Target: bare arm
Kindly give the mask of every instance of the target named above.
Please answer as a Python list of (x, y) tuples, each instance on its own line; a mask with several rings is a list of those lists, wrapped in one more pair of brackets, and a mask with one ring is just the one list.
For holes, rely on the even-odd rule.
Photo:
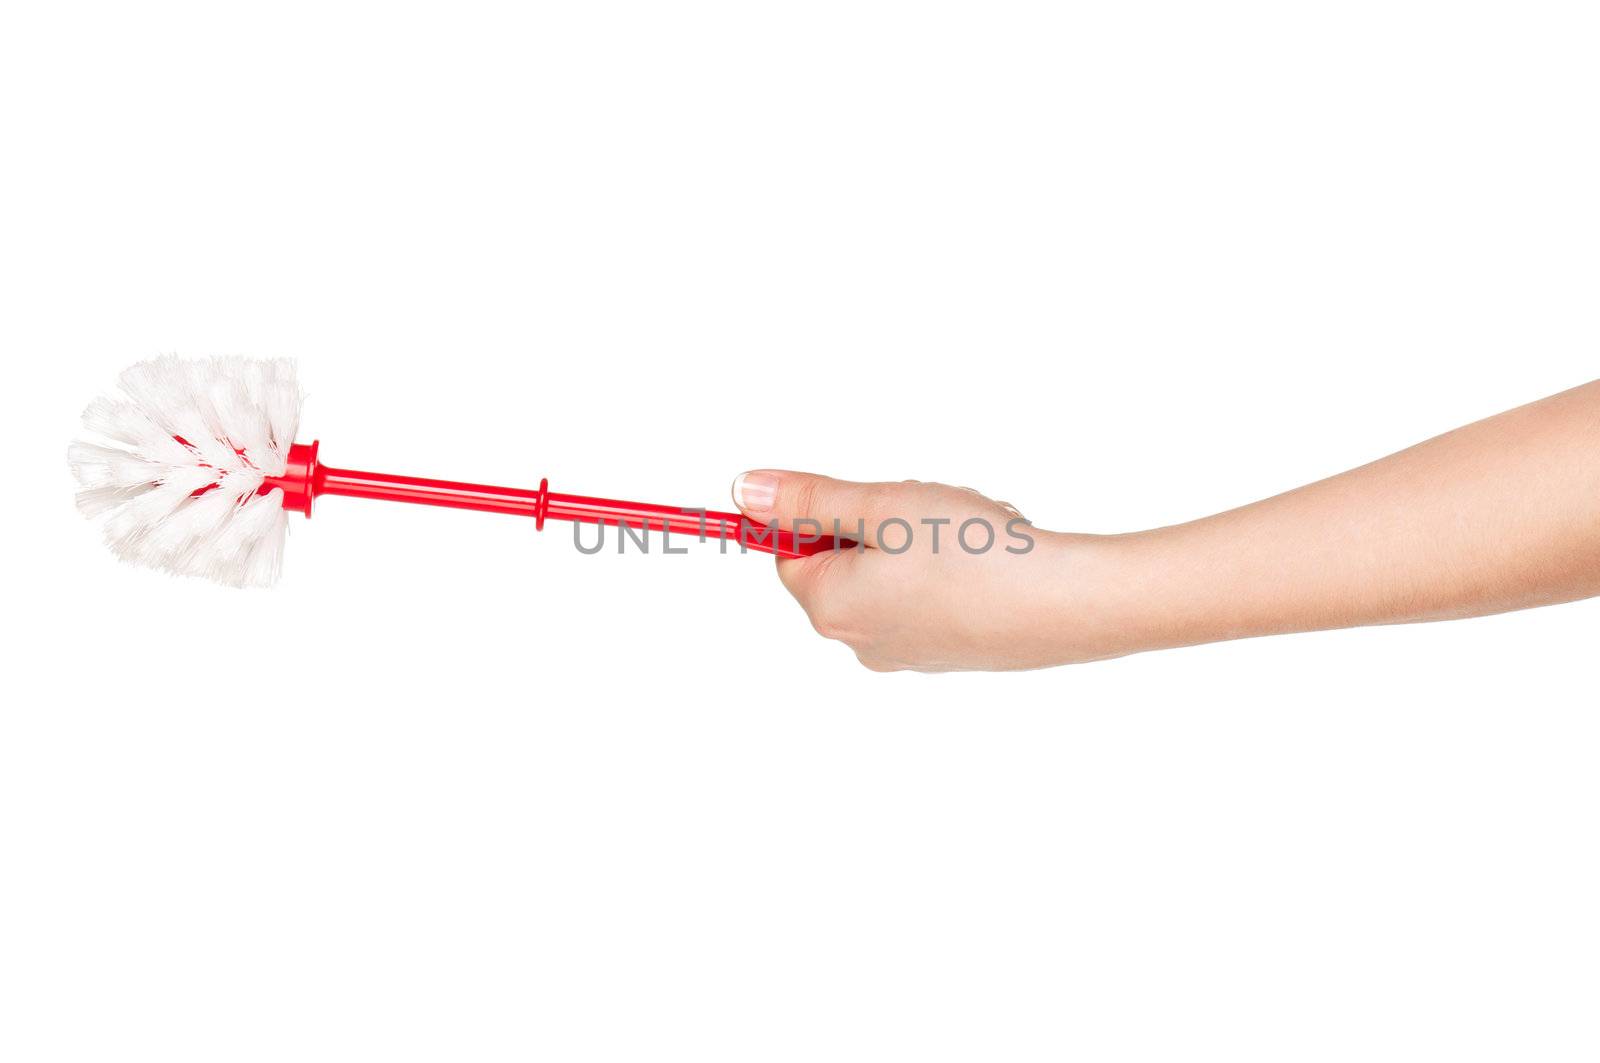
[(1248, 506), (1178, 526), (1124, 537), (1130, 575), (1138, 592), (1158, 598), (1158, 608), (1141, 611), (1133, 598), (1125, 603), (1139, 630), (1139, 649), (1283, 632), (1465, 617), (1568, 601), (1600, 594), (1600, 382), (1595, 382), (1445, 434), (1371, 464)]
[[(1448, 433), (1382, 460), (1266, 500), (1185, 524), (1113, 537), (1038, 532), (1037, 548), (1018, 555), (995, 549), (976, 555), (949, 546), (935, 552), (925, 534), (898, 555), (877, 549), (779, 563), (781, 577), (824, 633), (849, 643), (868, 666), (884, 669), (1027, 668), (1219, 640), (1326, 628), (1458, 618), (1568, 601), (1600, 594), (1600, 380)], [(868, 523), (870, 546), (877, 522), (899, 516), (916, 529), (927, 518), (961, 522), (977, 516), (1003, 527), (1014, 512), (968, 491), (928, 484), (854, 484), (796, 473), (763, 471), (740, 477), (735, 498), (752, 518), (790, 523), (798, 517)]]

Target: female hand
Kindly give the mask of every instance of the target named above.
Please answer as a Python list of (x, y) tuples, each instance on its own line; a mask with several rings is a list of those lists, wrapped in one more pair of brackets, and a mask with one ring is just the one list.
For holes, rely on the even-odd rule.
[(752, 520), (811, 536), (828, 535), (859, 541), (862, 546), (778, 561), (779, 576), (823, 636), (846, 643), (866, 667), (877, 671), (1034, 668), (1126, 652), (1096, 626), (1094, 611), (1063, 609), (1064, 602), (1085, 601), (1103, 574), (1096, 537), (1063, 535), (1036, 530), (1012, 507), (969, 489), (931, 483), (853, 483), (797, 472), (762, 470), (741, 474), (732, 488), (737, 505)]
[(1382, 460), (1257, 503), (1180, 525), (1120, 536), (1071, 535), (1034, 530), (1011, 507), (962, 488), (912, 482), (862, 484), (772, 469), (746, 473), (734, 482), (735, 499), (748, 518), (802, 533), (863, 539), (864, 548), (778, 562), (780, 576), (822, 634), (847, 643), (867, 667), (879, 670), (1019, 669), (1111, 657), (1142, 650), (1294, 631), (1467, 617), (1600, 595), (1600, 380), (1445, 434)]

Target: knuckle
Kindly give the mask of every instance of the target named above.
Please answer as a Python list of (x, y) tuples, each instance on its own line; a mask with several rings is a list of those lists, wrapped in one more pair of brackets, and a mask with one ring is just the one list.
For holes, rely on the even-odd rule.
[(842, 641), (842, 629), (832, 618), (814, 611), (810, 616), (811, 623), (816, 633), (825, 639)]
[(806, 567), (793, 559), (779, 559), (777, 569), (780, 582), (805, 608), (810, 585)]
[(805, 476), (799, 480), (794, 489), (789, 507), (792, 522), (795, 518), (814, 517), (820, 500), (820, 479), (813, 476)]
[(895, 491), (893, 485), (881, 484), (873, 484), (864, 489), (862, 500), (863, 515), (871, 519), (881, 520), (890, 517), (903, 515), (895, 512), (899, 492)]
[(847, 640), (848, 622), (843, 610), (833, 600), (824, 599), (812, 602), (808, 609), (808, 616), (815, 631), (824, 638), (840, 641)]

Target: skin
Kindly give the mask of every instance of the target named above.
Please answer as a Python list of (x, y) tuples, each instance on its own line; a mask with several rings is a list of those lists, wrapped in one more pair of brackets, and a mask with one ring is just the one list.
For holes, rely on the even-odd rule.
[[(1179, 525), (1107, 537), (1029, 529), (1036, 546), (1024, 554), (1006, 552), (1022, 544), (1005, 533), (1017, 511), (968, 489), (928, 483), (856, 483), (782, 470), (755, 470), (735, 480), (735, 502), (753, 520), (793, 528), (797, 518), (868, 530), (864, 548), (778, 561), (778, 575), (823, 636), (847, 644), (867, 668), (880, 671), (1017, 670), (1097, 660), (1150, 650), (1264, 635), (1355, 626), (1456, 619), (1600, 596), (1600, 380), (1442, 435), (1368, 465), (1247, 506)], [(954, 541), (957, 526), (977, 516), (998, 530), (996, 546), (978, 555), (963, 551)], [(893, 554), (905, 531), (891, 525), (881, 542), (871, 533), (893, 516), (914, 527), (910, 549)], [(935, 553), (924, 518), (948, 518)], [(982, 545), (976, 525), (968, 543)]]

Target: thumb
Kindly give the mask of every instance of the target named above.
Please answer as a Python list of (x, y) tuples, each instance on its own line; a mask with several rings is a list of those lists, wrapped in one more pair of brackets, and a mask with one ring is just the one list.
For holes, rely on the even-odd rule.
[[(781, 529), (832, 534), (834, 522), (838, 521), (845, 538), (858, 538), (864, 525), (868, 545), (876, 545), (874, 533), (883, 520), (896, 516), (894, 509), (897, 490), (904, 489), (900, 484), (850, 482), (806, 473), (778, 470), (753, 470), (741, 474), (733, 481), (732, 492), (735, 503), (748, 518), (762, 524), (777, 523)], [(796, 527), (795, 521), (815, 522), (815, 526)]]

